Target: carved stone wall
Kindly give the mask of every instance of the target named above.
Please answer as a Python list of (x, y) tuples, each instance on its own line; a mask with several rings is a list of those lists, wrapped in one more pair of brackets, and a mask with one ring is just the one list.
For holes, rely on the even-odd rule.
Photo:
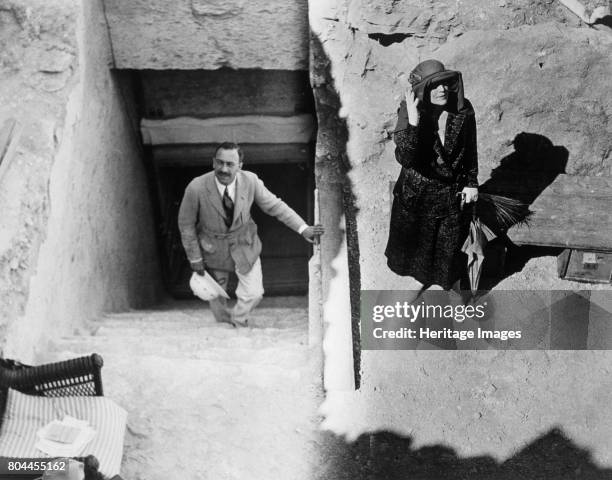
[(170, 2), (163, 0), (138, 0), (126, 2), (122, 0), (104, 0), (116, 67), (138, 69), (215, 69), (220, 67), (301, 70), (308, 70), (308, 43), (307, 0), (275, 0), (271, 2), (264, 0), (182, 0)]

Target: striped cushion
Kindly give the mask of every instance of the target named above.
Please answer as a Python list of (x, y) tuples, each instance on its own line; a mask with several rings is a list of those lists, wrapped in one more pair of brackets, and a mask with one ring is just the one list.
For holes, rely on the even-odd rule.
[(48, 456), (35, 448), (36, 432), (42, 427), (55, 419), (61, 420), (66, 414), (82, 420), (87, 420), (96, 431), (95, 437), (77, 456), (85, 456), (91, 454), (97, 457), (100, 463), (99, 472), (110, 477), (119, 474), (122, 456), (124, 435), (128, 413), (111, 400), (103, 397), (85, 396), (57, 397), (52, 398), (26, 395), (9, 388), (5, 413), (0, 430), (0, 457), (33, 458)]

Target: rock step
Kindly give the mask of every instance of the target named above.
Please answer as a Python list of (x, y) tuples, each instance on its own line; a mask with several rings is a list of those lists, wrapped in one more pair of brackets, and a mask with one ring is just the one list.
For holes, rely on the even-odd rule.
[(130, 342), (157, 343), (162, 342), (175, 345), (199, 343), (208, 345), (222, 342), (232, 347), (237, 346), (246, 346), (250, 345), (254, 348), (264, 348), (268, 346), (274, 346), (279, 340), (295, 343), (307, 342), (307, 329), (294, 329), (290, 330), (269, 328), (263, 329), (236, 329), (231, 327), (223, 328), (185, 328), (179, 327), (171, 329), (145, 329), (124, 327), (118, 328), (104, 326), (96, 329), (94, 334), (66, 336), (59, 339), (61, 341), (79, 341), (99, 343), (120, 342)]
[[(232, 383), (243, 380), (237, 376), (249, 376), (255, 378), (265, 378), (273, 376), (279, 376), (295, 381), (299, 381), (303, 374), (300, 370), (308, 361), (307, 355), (303, 354), (291, 356), (276, 356), (276, 360), (283, 360), (282, 366), (273, 361), (263, 361), (251, 355), (237, 355), (230, 360), (225, 356), (221, 355), (216, 358), (209, 358), (201, 357), (194, 355), (172, 356), (164, 353), (163, 357), (164, 361), (175, 364), (176, 368), (187, 364), (204, 372), (214, 372), (215, 378), (224, 372), (232, 375)], [(125, 369), (134, 368), (134, 362), (140, 365), (153, 364), (159, 360), (160, 355), (155, 352), (139, 355), (131, 355), (127, 359), (125, 352), (113, 352), (105, 351), (101, 353), (105, 363), (102, 372), (103, 379), (114, 379), (125, 376)], [(62, 349), (61, 351), (49, 353), (58, 361), (67, 358), (72, 358), (84, 354), (76, 349)], [(278, 385), (273, 389), (285, 389), (284, 385)]]
[[(128, 319), (145, 319), (148, 321), (154, 321), (158, 319), (175, 318), (191, 318), (195, 319), (212, 318), (212, 312), (207, 308), (179, 308), (173, 309), (169, 308), (158, 310), (132, 310), (116, 313), (110, 313), (102, 316), (101, 318)], [(277, 318), (281, 318), (287, 315), (303, 316), (307, 315), (307, 307), (289, 307), (285, 308), (281, 307), (271, 307), (267, 308), (257, 307), (252, 313), (254, 317), (273, 316)]]
[(237, 329), (225, 324), (188, 325), (181, 323), (159, 326), (136, 325), (104, 323), (97, 323), (90, 326), (89, 333), (83, 333), (79, 332), (78, 335), (103, 337), (108, 336), (123, 336), (127, 335), (150, 336), (156, 336), (160, 334), (180, 335), (187, 336), (194, 335), (200, 337), (212, 336), (233, 338), (237, 336), (249, 338), (262, 338), (267, 337), (271, 334), (275, 335), (295, 337), (294, 336), (306, 335), (307, 329), (305, 326), (287, 328), (261, 327), (254, 326), (246, 329), (242, 328)]
[[(211, 336), (232, 338), (236, 336), (237, 329), (227, 325), (220, 326), (216, 324), (190, 325), (176, 322), (178, 323), (174, 324), (159, 326), (141, 324), (130, 325), (124, 324), (101, 323), (92, 324), (88, 333), (82, 334), (85, 336), (97, 336), (101, 337), (110, 336), (130, 336), (134, 335), (143, 336), (156, 336), (162, 334), (170, 334), (187, 336), (194, 335), (200, 337)], [(306, 335), (307, 329), (305, 326), (298, 326), (287, 328), (264, 327), (254, 326), (247, 329), (241, 329), (240, 336), (244, 336), (250, 338), (257, 338), (269, 336), (270, 334), (290, 337)]]
[(196, 304), (195, 308), (172, 308), (164, 310), (131, 311), (120, 313), (107, 314), (89, 325), (90, 334), (78, 334), (59, 338), (50, 346), (51, 352), (61, 358), (67, 358), (97, 353), (103, 356), (107, 365), (121, 363), (126, 357), (141, 362), (149, 358), (166, 358), (175, 360), (203, 362), (207, 368), (223, 369), (225, 365), (258, 365), (276, 370), (280, 364), (290, 369), (297, 365), (303, 365), (308, 358), (307, 333), (307, 310), (303, 308), (257, 308), (250, 321), (255, 326), (248, 328), (237, 328), (215, 322), (211, 311)]
[[(139, 312), (107, 315), (92, 323), (93, 326), (108, 326), (114, 329), (127, 325), (132, 328), (141, 328), (145, 331), (153, 329), (199, 328), (229, 328), (225, 325), (221, 325), (214, 321), (211, 313), (207, 311), (202, 312), (198, 311), (191, 312), (176, 311), (172, 312), (154, 312), (150, 314)], [(273, 309), (269, 311), (257, 311), (250, 320), (252, 326), (259, 328), (294, 329), (307, 329), (307, 312), (303, 309)]]
[[(264, 359), (284, 352), (283, 348), (271, 346), (264, 348), (254, 346), (240, 347), (237, 343), (233, 346), (229, 345), (216, 346), (212, 344), (200, 344), (196, 343), (188, 344), (169, 345), (165, 343), (131, 342), (106, 342), (84, 341), (79, 338), (74, 340), (65, 340), (54, 342), (52, 346), (52, 351), (59, 351), (68, 349), (80, 352), (85, 355), (94, 352), (105, 352), (122, 353), (133, 356), (140, 356), (150, 354), (178, 357), (183, 356), (214, 357), (231, 359), (246, 356), (256, 359), (260, 358)], [(305, 341), (302, 345), (295, 343), (296, 349), (307, 348)]]
[(111, 336), (107, 337), (95, 336), (77, 336), (58, 339), (54, 342), (55, 349), (60, 348), (74, 348), (84, 352), (93, 348), (113, 350), (129, 350), (131, 354), (137, 354), (154, 350), (166, 352), (223, 352), (227, 356), (229, 351), (238, 352), (242, 351), (259, 353), (279, 350), (283, 345), (290, 343), (297, 347), (308, 345), (305, 335), (281, 337), (277, 335), (274, 340), (265, 338), (253, 339), (243, 337), (199, 338), (194, 336), (174, 335), (167, 335), (162, 337), (130, 336)]

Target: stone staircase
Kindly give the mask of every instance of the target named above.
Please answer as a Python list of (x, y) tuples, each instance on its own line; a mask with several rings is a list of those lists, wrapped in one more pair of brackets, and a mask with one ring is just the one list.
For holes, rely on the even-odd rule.
[(58, 360), (97, 352), (104, 358), (103, 377), (104, 393), (129, 411), (122, 476), (127, 480), (215, 479), (264, 479), (275, 478), (310, 479), (312, 461), (316, 461), (317, 410), (321, 397), (320, 376), (307, 347), (307, 312), (303, 301), (273, 299), (274, 303), (260, 306), (251, 318), (252, 328), (239, 329), (215, 322), (209, 310), (202, 303), (178, 302), (153, 310), (107, 315), (92, 325), (92, 334), (60, 338), (53, 346), (50, 360)]

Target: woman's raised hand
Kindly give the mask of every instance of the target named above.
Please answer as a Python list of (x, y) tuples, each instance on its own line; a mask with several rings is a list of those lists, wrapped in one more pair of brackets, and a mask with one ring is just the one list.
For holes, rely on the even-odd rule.
[(407, 107), (408, 117), (409, 123), (413, 126), (418, 126), (419, 122), (419, 114), (418, 105), (420, 101), (419, 99), (413, 90), (411, 83), (407, 82), (405, 90), (405, 96)]

